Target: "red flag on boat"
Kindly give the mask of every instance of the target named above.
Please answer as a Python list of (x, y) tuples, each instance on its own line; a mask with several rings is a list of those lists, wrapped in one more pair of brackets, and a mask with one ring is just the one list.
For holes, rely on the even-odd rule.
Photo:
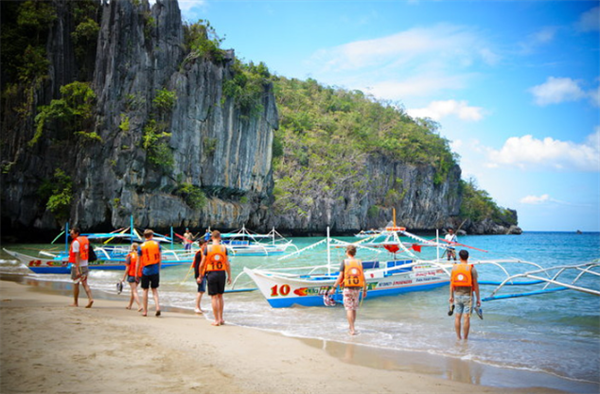
[(400, 249), (398, 245), (396, 244), (385, 244), (384, 246), (386, 250), (387, 250), (391, 253), (395, 253)]
[(417, 244), (413, 244), (412, 247), (413, 250), (420, 253), (421, 251), (421, 245)]

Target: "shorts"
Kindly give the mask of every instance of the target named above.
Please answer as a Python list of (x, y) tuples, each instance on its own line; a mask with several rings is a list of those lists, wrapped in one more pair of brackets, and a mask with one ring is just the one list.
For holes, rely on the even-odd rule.
[(139, 278), (137, 281), (135, 276), (128, 275), (127, 280), (128, 283), (137, 283), (139, 282)]
[(361, 287), (345, 287), (343, 290), (343, 302), (345, 310), (357, 310), (359, 306), (359, 302)]
[(471, 315), (472, 311), (472, 295), (455, 295), (455, 299), (454, 303), (455, 307), (455, 313), (459, 314), (463, 314), (464, 313), (468, 315)]
[(158, 274), (146, 275), (142, 275), (141, 280), (141, 285), (142, 289), (146, 289), (150, 288), (155, 289), (159, 287), (159, 274), (157, 273)]
[(198, 290), (196, 291), (204, 293), (206, 290), (207, 281), (206, 277), (207, 276), (203, 277), (201, 282), (196, 284), (198, 285)]
[(76, 275), (75, 270), (76, 267), (74, 263), (71, 268), (71, 278), (73, 281), (77, 281), (82, 280), (86, 277), (87, 277), (89, 273), (89, 269), (88, 266), (81, 266), (79, 267), (79, 271), (80, 275), (78, 276)]
[(208, 293), (211, 296), (220, 294), (224, 294), (225, 289), (226, 275), (226, 271), (211, 271), (207, 273), (207, 277)]

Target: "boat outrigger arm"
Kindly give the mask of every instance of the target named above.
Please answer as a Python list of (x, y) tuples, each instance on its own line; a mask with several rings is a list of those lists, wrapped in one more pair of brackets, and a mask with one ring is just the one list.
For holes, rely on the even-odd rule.
[[(600, 259), (593, 262), (575, 265), (566, 265), (542, 268), (536, 270), (510, 276), (499, 284), (489, 297), (482, 298), (482, 301), (487, 301), (536, 295), (571, 289), (593, 295), (600, 296), (600, 291), (586, 287), (575, 285), (585, 274), (600, 276), (600, 272), (593, 271), (594, 268), (600, 267)], [(542, 289), (528, 292), (500, 295), (495, 295), (506, 285), (510, 285), (517, 278), (524, 278), (533, 279), (533, 282), (525, 283), (513, 283), (527, 285), (533, 284), (546, 283)], [(578, 275), (570, 282), (560, 279), (560, 277), (564, 272), (579, 271)], [(558, 271), (551, 277), (544, 277), (540, 275), (546, 275), (553, 271)], [(550, 285), (558, 286), (550, 288)]]

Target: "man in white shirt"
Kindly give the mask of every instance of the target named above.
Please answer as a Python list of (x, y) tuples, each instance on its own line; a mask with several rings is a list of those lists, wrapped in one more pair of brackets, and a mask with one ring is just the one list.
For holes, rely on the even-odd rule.
[(447, 236), (446, 234), (445, 239), (449, 245), (447, 249), (447, 260), (450, 262), (451, 258), (455, 261), (457, 260), (456, 256), (456, 252), (454, 246), (458, 241), (456, 234), (454, 234), (454, 232), (453, 228), (449, 228), (448, 231)]
[(78, 307), (79, 285), (81, 283), (88, 297), (88, 303), (86, 308), (91, 308), (94, 301), (92, 297), (91, 290), (87, 282), (88, 275), (89, 243), (88, 237), (80, 236), (80, 232), (79, 228), (75, 227), (69, 232), (73, 240), (70, 247), (69, 254), (69, 263), (71, 263), (71, 278), (74, 282), (73, 288), (74, 302), (71, 306)]

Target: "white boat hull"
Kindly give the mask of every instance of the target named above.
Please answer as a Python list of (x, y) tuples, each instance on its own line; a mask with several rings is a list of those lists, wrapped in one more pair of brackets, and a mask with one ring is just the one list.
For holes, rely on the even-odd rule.
[[(244, 272), (250, 276), (271, 306), (275, 308), (286, 307), (291, 307), (295, 305), (306, 306), (323, 306), (323, 295), (329, 291), (337, 278), (337, 273), (318, 275), (293, 275), (272, 271), (244, 268)], [(424, 264), (411, 266), (407, 268), (397, 267), (387, 270), (378, 269), (374, 270), (365, 270), (365, 276), (367, 283), (367, 299), (383, 296), (389, 296), (409, 292), (427, 290), (449, 284), (449, 277), (443, 269), (433, 265)], [(341, 302), (341, 294), (336, 294), (336, 301)]]

